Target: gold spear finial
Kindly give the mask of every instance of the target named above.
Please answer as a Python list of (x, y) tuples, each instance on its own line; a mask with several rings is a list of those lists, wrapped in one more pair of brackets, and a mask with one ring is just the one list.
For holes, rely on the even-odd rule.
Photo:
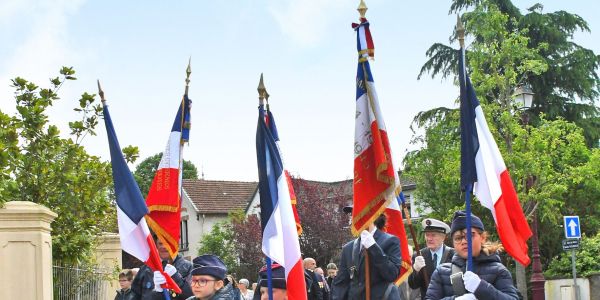
[(360, 19), (365, 18), (366, 10), (367, 12), (368, 8), (365, 3), (364, 0), (361, 0), (359, 5), (357, 9), (360, 14)]
[(188, 95), (189, 85), (190, 80), (189, 78), (191, 74), (191, 55), (188, 62), (188, 65), (186, 69), (186, 73), (187, 75), (185, 80), (186, 84), (185, 91), (185, 95)]
[(463, 26), (461, 19), (459, 15), (457, 15), (457, 23), (456, 28), (457, 36), (459, 40), (460, 46), (462, 48), (464, 48), (464, 41), (465, 33), (465, 29)]
[(259, 84), (257, 89), (259, 96), (259, 102), (262, 106), (264, 103), (264, 99), (267, 98), (268, 98), (266, 89), (264, 85), (263, 77), (263, 73), (261, 73)]
[(97, 83), (98, 89), (98, 93), (101, 99), (103, 105), (104, 105), (106, 101), (104, 97), (104, 93), (102, 89), (98, 78)]

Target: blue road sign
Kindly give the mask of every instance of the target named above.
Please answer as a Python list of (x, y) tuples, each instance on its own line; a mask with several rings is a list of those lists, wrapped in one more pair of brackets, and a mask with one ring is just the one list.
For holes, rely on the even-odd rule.
[(580, 224), (579, 216), (563, 216), (564, 222), (564, 226), (565, 236), (567, 239), (571, 238), (575, 238), (580, 239), (581, 237)]

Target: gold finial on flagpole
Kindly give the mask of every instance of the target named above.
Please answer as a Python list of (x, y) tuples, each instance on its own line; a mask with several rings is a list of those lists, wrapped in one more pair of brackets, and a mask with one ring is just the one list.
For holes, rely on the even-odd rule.
[(186, 69), (186, 73), (187, 75), (185, 80), (186, 84), (185, 89), (185, 95), (188, 95), (189, 85), (190, 80), (189, 78), (191, 74), (191, 55), (188, 62), (188, 65)]
[(357, 9), (360, 14), (360, 19), (365, 18), (366, 10), (367, 12), (368, 8), (365, 3), (364, 0), (361, 0), (359, 5)]
[(259, 84), (257, 90), (259, 94), (259, 101), (261, 105), (264, 104), (264, 100), (266, 100), (268, 105), (269, 94), (268, 93), (266, 90), (263, 79), (263, 73), (261, 73)]
[(98, 93), (101, 99), (103, 105), (106, 101), (104, 97), (104, 93), (102, 89), (98, 78), (97, 83), (98, 89)]
[(461, 19), (459, 15), (457, 15), (457, 23), (456, 27), (457, 37), (459, 39), (460, 47), (463, 48), (464, 48), (464, 41), (465, 33), (465, 29), (462, 23)]

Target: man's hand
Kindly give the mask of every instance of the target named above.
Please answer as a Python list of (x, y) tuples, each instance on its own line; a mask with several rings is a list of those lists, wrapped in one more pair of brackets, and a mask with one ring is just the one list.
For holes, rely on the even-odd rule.
[(419, 272), (422, 268), (426, 266), (426, 264), (423, 256), (417, 256), (413, 264), (413, 269), (417, 272)]
[(375, 244), (375, 241), (372, 234), (368, 231), (367, 230), (363, 230), (360, 235), (361, 239), (361, 244), (363, 247), (367, 249), (371, 247), (371, 246)]
[(173, 276), (177, 271), (177, 270), (174, 266), (170, 264), (166, 264), (165, 269), (164, 267), (165, 274), (166, 272), (169, 276)]
[(154, 283), (154, 291), (158, 292), (162, 292), (163, 290), (161, 286), (161, 284), (167, 283), (166, 282), (166, 278), (158, 271), (154, 271), (154, 275), (153, 279)]

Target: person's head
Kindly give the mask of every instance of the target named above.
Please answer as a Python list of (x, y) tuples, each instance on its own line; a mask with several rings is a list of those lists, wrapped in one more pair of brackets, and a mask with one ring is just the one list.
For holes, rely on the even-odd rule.
[(314, 269), (314, 272), (323, 276), (324, 276), (324, 272), (322, 268), (320, 267), (318, 267)]
[(422, 222), (423, 229), (425, 237), (426, 247), (434, 251), (440, 248), (443, 244), (447, 234), (450, 232), (450, 227), (445, 223), (441, 221), (435, 219), (429, 218), (425, 218)]
[(157, 247), (158, 253), (162, 261), (171, 259), (169, 252), (167, 248), (161, 241), (156, 234), (153, 233), (153, 237), (156, 245)]
[(311, 270), (311, 271), (315, 269), (316, 267), (316, 261), (312, 258), (305, 258), (303, 262), (304, 264), (304, 269)]
[(335, 263), (329, 263), (327, 266), (327, 276), (332, 278), (336, 276), (337, 274), (338, 269)]
[(384, 229), (386, 225), (387, 218), (385, 214), (383, 212), (376, 220), (375, 218), (374, 225), (380, 230), (384, 230)]
[(132, 271), (129, 269), (123, 269), (119, 274), (119, 282), (121, 289), (126, 290), (130, 288), (131, 286), (134, 275)]
[[(285, 275), (285, 271), (284, 267), (278, 264), (274, 263), (271, 268), (272, 276), (273, 300), (287, 300), (287, 293)], [(260, 297), (261, 300), (269, 300), (268, 293), (267, 269), (265, 265), (260, 271)]]
[(240, 279), (237, 285), (238, 287), (241, 291), (245, 291), (250, 287), (250, 283), (249, 283), (248, 279), (243, 278), (241, 279)]
[(193, 259), (193, 268), (191, 272), (191, 282), (190, 284), (195, 297), (202, 299), (208, 299), (214, 295), (219, 290), (225, 286), (224, 278), (226, 278), (227, 268), (220, 258), (214, 255), (201, 255)]
[[(451, 236), (456, 253), (461, 257), (466, 259), (468, 255), (468, 245), (466, 239), (466, 213), (462, 211), (455, 212), (451, 226)], [(483, 243), (485, 243), (487, 239), (487, 234), (485, 233), (485, 229), (481, 219), (473, 214), (471, 214), (472, 253), (473, 257), (478, 257), (481, 251)]]

